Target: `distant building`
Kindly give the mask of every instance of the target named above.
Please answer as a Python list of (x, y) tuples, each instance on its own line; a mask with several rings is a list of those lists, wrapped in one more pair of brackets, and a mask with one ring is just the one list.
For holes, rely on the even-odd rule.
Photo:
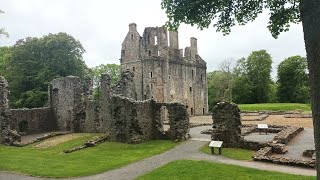
[(206, 63), (198, 54), (196, 38), (190, 38), (191, 46), (184, 49), (179, 49), (178, 32), (174, 31), (169, 31), (164, 27), (149, 27), (145, 28), (142, 38), (137, 31), (137, 26), (134, 22), (129, 25), (129, 31), (122, 44), (121, 57), (121, 67), (123, 71), (129, 69), (134, 73), (135, 99), (139, 101), (149, 99), (154, 99), (161, 102), (180, 102), (186, 105), (187, 108), (190, 115), (197, 115), (206, 114), (208, 111), (208, 95), (206, 69)]

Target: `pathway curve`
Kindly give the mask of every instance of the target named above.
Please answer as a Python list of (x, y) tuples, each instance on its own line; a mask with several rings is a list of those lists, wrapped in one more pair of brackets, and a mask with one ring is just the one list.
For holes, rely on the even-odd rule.
[[(172, 149), (163, 153), (128, 165), (117, 169), (108, 171), (100, 174), (85, 177), (75, 178), (72, 179), (79, 180), (106, 180), (104, 179), (113, 180), (126, 180), (133, 179), (144, 174), (175, 160), (187, 159), (194, 160), (203, 160), (217, 162), (221, 163), (228, 164), (238, 165), (244, 167), (248, 167), (263, 170), (267, 170), (280, 172), (293, 174), (310, 175), (315, 176), (317, 172), (313, 169), (310, 169), (295, 167), (279, 165), (269, 163), (250, 161), (242, 161), (230, 159), (222, 156), (214, 155), (210, 155), (199, 152), (199, 148), (206, 144), (206, 141), (200, 141), (191, 140), (184, 142)], [(29, 177), (22, 175), (15, 174), (4, 172), (0, 172), (0, 179), (17, 180), (39, 180), (44, 178)], [(201, 129), (196, 129), (195, 131), (191, 131), (191, 133), (199, 130)]]

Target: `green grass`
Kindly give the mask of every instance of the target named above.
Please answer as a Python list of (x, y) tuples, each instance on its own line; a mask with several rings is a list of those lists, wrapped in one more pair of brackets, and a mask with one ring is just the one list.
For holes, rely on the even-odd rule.
[[(222, 155), (226, 157), (238, 160), (252, 160), (252, 156), (253, 156), (255, 151), (243, 149), (235, 148), (222, 148)], [(206, 144), (200, 148), (201, 151), (208, 154), (211, 154), (211, 149), (207, 146), (210, 144)], [(215, 151), (215, 153), (218, 153), (218, 148), (216, 148)]]
[(193, 180), (202, 179), (239, 179), (254, 179), (252, 180), (260, 179), (270, 179), (303, 180), (316, 179), (315, 177), (309, 176), (294, 175), (276, 172), (259, 170), (250, 168), (241, 167), (239, 166), (222, 164), (205, 161), (180, 160), (178, 161), (174, 161), (142, 176), (136, 179), (142, 180), (167, 179), (173, 180), (178, 179), (188, 180), (195, 179)]
[(111, 142), (107, 142), (93, 148), (88, 148), (83, 150), (68, 154), (63, 153), (63, 150), (78, 146), (84, 142), (92, 138), (96, 134), (85, 134), (85, 136), (67, 142), (56, 146), (44, 149), (37, 149), (31, 145), (26, 147), (21, 148), (4, 146), (0, 145), (0, 170), (17, 172), (34, 176), (50, 177), (54, 177), (58, 178), (63, 177), (70, 177), (85, 176), (103, 172), (109, 170), (114, 169), (156, 154), (159, 154), (169, 149), (173, 148), (176, 144), (169, 141), (151, 141), (140, 144), (127, 144)]
[(296, 110), (311, 111), (311, 107), (310, 104), (289, 103), (264, 103), (260, 104), (240, 104), (238, 105), (241, 111), (251, 111), (268, 110), (274, 110), (272, 111), (282, 110), (286, 111), (291, 110)]

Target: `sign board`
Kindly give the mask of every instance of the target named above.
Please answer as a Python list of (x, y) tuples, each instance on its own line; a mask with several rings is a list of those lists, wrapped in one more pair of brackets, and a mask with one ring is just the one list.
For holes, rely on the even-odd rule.
[(215, 147), (220, 148), (222, 146), (223, 142), (224, 141), (211, 141), (209, 145), (209, 147)]
[(258, 129), (268, 129), (268, 125), (266, 124), (258, 124)]

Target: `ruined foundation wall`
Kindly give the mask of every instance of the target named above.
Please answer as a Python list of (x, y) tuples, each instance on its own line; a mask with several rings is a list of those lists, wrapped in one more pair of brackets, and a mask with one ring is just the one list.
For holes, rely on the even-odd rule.
[(22, 109), (11, 109), (11, 123), (10, 123), (12, 128), (15, 129), (20, 133), (32, 134), (36, 133), (53, 131), (57, 130), (57, 126), (56, 121), (52, 112), (51, 108), (47, 107), (43, 107), (45, 108)]

